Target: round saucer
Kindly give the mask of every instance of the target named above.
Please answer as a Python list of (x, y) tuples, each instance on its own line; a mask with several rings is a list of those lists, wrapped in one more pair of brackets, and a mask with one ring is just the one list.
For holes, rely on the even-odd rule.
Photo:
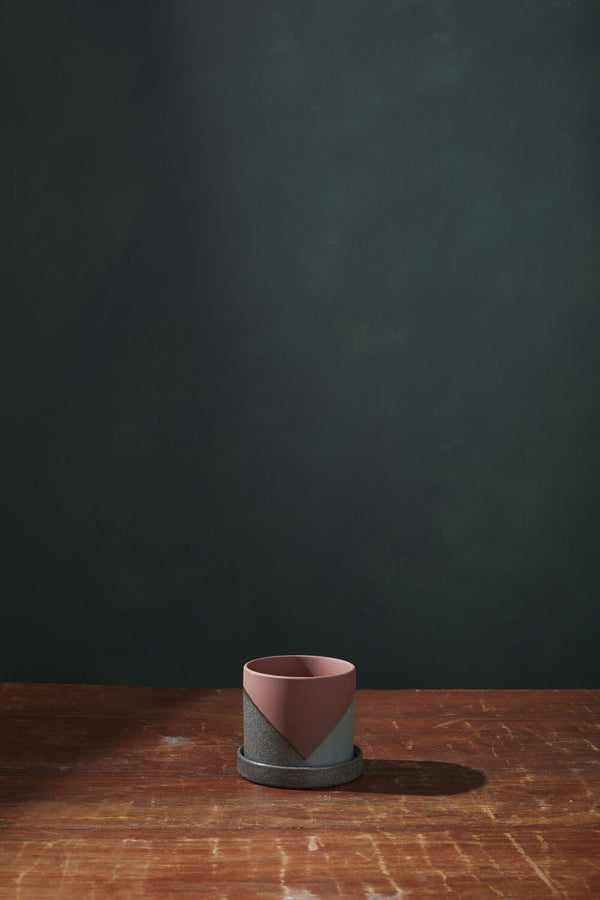
[(248, 759), (244, 756), (243, 745), (238, 748), (237, 759), (237, 770), (240, 775), (248, 780), (260, 784), (277, 787), (298, 788), (316, 788), (333, 786), (347, 783), (359, 777), (362, 772), (363, 759), (362, 752), (359, 747), (355, 745), (352, 759), (343, 763), (322, 767), (300, 766), (276, 766), (253, 761)]

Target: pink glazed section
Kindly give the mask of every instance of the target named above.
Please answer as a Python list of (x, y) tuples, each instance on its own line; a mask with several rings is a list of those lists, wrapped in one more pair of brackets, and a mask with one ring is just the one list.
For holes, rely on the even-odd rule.
[(353, 664), (334, 658), (304, 655), (291, 655), (255, 659), (245, 664), (243, 675), (243, 686), (249, 698), (271, 724), (304, 758), (310, 756), (334, 728), (346, 712), (354, 697), (356, 686), (356, 671)]

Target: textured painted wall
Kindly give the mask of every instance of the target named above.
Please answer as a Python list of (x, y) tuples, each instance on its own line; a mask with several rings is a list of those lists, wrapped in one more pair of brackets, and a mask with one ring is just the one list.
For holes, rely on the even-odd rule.
[(598, 686), (600, 384), (599, 315), (600, 4), (595, 0), (517, 0), (491, 5), (462, 0), (230, 0), (88, 3), (4, 3), (2, 17), (2, 355), (4, 602), (0, 679), (25, 680), (237, 685), (245, 658), (276, 652), (326, 653), (354, 660), (362, 687)]

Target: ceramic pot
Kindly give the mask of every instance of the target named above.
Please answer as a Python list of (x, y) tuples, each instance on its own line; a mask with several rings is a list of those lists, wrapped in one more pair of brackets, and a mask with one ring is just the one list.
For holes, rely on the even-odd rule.
[(322, 787), (345, 783), (358, 777), (362, 770), (362, 753), (354, 744), (354, 701), (356, 685), (356, 670), (352, 663), (335, 658), (305, 655), (265, 657), (246, 662), (243, 672), (244, 745), (238, 749), (238, 773), (251, 781), (281, 787)]

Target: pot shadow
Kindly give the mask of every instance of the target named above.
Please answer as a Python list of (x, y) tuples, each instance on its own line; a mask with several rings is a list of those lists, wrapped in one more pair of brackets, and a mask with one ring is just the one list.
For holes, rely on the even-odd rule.
[(438, 796), (460, 794), (478, 789), (487, 783), (486, 775), (482, 772), (467, 766), (441, 761), (378, 759), (364, 759), (362, 775), (354, 781), (330, 789), (336, 791), (405, 795)]

